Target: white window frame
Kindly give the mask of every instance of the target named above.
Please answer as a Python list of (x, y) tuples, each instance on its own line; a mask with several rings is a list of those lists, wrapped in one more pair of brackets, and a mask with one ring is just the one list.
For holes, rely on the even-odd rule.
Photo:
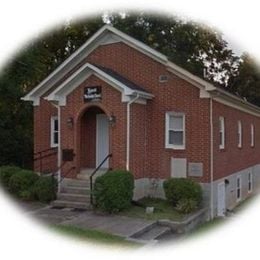
[[(242, 195), (242, 180), (241, 176), (237, 176), (236, 181), (236, 200), (237, 202), (241, 201)], [(238, 198), (238, 190), (240, 190), (239, 195), (240, 195)], [(239, 181), (239, 187), (238, 184), (238, 179)]]
[(249, 172), (248, 175), (248, 193), (251, 193), (253, 190), (253, 176), (252, 172)]
[(219, 145), (219, 149), (224, 149), (225, 147), (225, 118), (221, 116), (219, 118), (219, 134), (221, 134), (220, 143)]
[[(55, 121), (59, 119), (58, 118), (57, 116), (52, 116), (51, 119), (51, 127), (50, 131), (51, 129), (50, 133), (51, 137), (50, 139), (51, 141), (50, 146), (54, 148), (54, 147), (58, 147), (59, 138), (58, 138), (58, 142), (56, 144), (54, 141), (54, 134), (57, 133), (58, 133), (58, 135), (59, 137), (59, 129), (55, 131)], [(58, 121), (58, 125), (59, 127), (59, 123)]]
[(242, 123), (239, 119), (238, 124), (238, 148), (242, 148)]
[(251, 124), (250, 127), (250, 132), (251, 140), (250, 138), (251, 142), (250, 143), (251, 147), (254, 147), (255, 143), (255, 135), (254, 137), (255, 133), (254, 124)]
[[(174, 112), (166, 112), (165, 117), (165, 147), (168, 148), (178, 150), (184, 150), (186, 145), (186, 141), (185, 134), (186, 136), (185, 123), (185, 115), (184, 113)], [(184, 132), (183, 133), (183, 144), (181, 145), (170, 144), (169, 141), (169, 131), (171, 130), (175, 130)], [(182, 116), (183, 120), (183, 129), (171, 129), (169, 128), (170, 116)]]

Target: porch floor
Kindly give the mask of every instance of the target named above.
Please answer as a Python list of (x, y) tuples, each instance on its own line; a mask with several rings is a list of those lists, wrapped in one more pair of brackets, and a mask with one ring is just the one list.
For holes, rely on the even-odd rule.
[[(89, 180), (91, 175), (95, 170), (95, 168), (82, 168), (79, 174), (77, 174), (77, 179), (85, 180)], [(108, 171), (108, 169), (106, 168), (101, 168), (95, 173), (94, 178), (94, 179), (97, 178), (97, 177), (102, 175)]]

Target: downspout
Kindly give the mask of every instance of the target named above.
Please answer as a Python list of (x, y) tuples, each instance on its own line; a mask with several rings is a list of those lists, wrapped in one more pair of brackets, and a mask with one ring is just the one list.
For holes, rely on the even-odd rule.
[(131, 125), (130, 116), (130, 105), (136, 101), (136, 100), (141, 96), (137, 93), (135, 97), (127, 103), (127, 132), (126, 149), (126, 170), (129, 171), (130, 152), (130, 123)]
[(213, 108), (212, 97), (210, 97), (210, 219), (213, 219), (214, 217), (214, 182), (213, 184), (214, 178), (214, 170), (213, 166), (214, 160), (214, 147), (213, 130)]
[(60, 192), (61, 173), (61, 119), (60, 121), (61, 117), (61, 113), (60, 106), (52, 103), (53, 105), (53, 106), (57, 108), (58, 116), (58, 127), (59, 131), (58, 136), (58, 150), (57, 159), (58, 175), (58, 192)]

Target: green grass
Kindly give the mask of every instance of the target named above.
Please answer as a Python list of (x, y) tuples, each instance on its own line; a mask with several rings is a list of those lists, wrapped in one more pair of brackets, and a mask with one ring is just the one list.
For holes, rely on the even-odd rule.
[[(184, 215), (176, 211), (170, 203), (165, 200), (161, 199), (149, 198), (144, 198), (140, 200), (139, 199), (138, 203), (142, 204), (142, 207), (133, 205), (130, 209), (125, 210), (119, 213), (121, 215), (137, 218), (142, 218), (150, 220), (168, 219), (174, 221), (179, 221), (183, 219)], [(151, 214), (147, 214), (145, 208), (147, 207), (154, 207), (154, 212)]]
[(111, 245), (132, 248), (141, 246), (142, 245), (131, 241), (128, 241), (121, 237), (107, 233), (95, 230), (87, 229), (82, 229), (74, 226), (56, 225), (51, 225), (51, 229), (61, 234), (63, 234), (74, 238), (83, 241), (99, 244)]

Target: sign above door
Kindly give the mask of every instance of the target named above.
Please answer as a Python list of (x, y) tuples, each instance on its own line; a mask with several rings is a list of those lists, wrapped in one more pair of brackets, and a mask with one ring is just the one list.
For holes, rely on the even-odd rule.
[(94, 101), (100, 101), (102, 98), (102, 91), (101, 86), (88, 86), (90, 87), (85, 87), (84, 92), (84, 100), (85, 102)]

